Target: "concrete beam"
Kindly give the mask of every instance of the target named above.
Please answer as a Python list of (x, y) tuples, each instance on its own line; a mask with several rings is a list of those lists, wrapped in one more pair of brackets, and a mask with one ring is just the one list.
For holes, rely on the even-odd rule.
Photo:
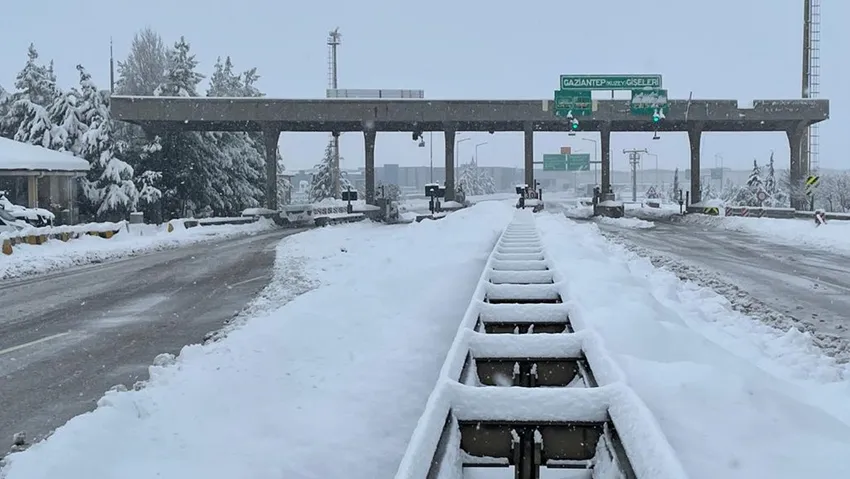
[[(267, 122), (277, 123), (282, 131), (362, 131), (364, 122), (377, 131), (443, 131), (447, 120), (451, 121), (456, 131), (523, 131), (526, 124), (531, 123), (535, 131), (569, 131), (568, 121), (554, 116), (552, 100), (371, 100), (339, 99), (301, 100), (258, 98), (141, 97), (113, 96), (109, 102), (113, 118), (151, 128), (171, 130), (242, 131), (260, 131)], [(600, 100), (595, 102), (597, 107), (591, 116), (579, 118), (581, 131), (598, 131), (604, 123), (609, 125), (611, 131), (687, 131), (695, 121), (703, 123), (703, 131), (783, 131), (797, 123), (813, 124), (829, 118), (829, 100), (759, 100), (753, 102), (753, 108), (740, 108), (735, 100), (671, 100), (669, 113), (660, 125), (653, 125), (650, 119), (631, 115), (628, 100)]]

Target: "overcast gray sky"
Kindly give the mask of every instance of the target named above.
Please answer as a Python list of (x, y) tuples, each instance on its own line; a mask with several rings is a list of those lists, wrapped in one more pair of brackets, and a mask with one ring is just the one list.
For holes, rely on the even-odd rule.
[[(108, 44), (112, 35), (118, 59), (126, 56), (134, 31), (149, 25), (171, 43), (183, 34), (191, 43), (204, 73), (209, 73), (217, 55), (231, 55), (239, 70), (257, 66), (262, 77), (259, 86), (268, 96), (282, 98), (322, 98), (327, 84), (327, 32), (338, 25), (343, 35), (339, 64), (341, 88), (391, 88), (424, 89), (427, 99), (550, 99), (562, 73), (661, 73), (671, 98), (713, 98), (738, 100), (799, 98), (801, 94), (802, 0), (613, 0), (508, 2), (431, 0), (425, 3), (379, 0), (291, 2), (272, 0), (243, 0), (236, 2), (213, 2), (196, 0), (129, 2), (98, 0), (46, 0), (42, 3), (6, 2), (0, 9), (0, 83), (9, 91), (26, 59), (26, 46), (34, 41), (44, 60), (54, 59), (60, 83), (65, 86), (77, 82), (76, 63), (83, 63), (103, 87), (108, 86)], [(821, 126), (821, 167), (846, 168), (850, 136), (841, 132), (848, 128), (850, 69), (840, 45), (850, 45), (850, 30), (840, 20), (850, 18), (850, 1), (823, 2), (822, 97), (831, 99), (832, 118)], [(781, 167), (787, 168), (788, 146), (783, 133), (704, 134), (702, 152), (704, 166), (714, 166), (715, 154), (722, 154), (726, 167), (749, 168), (754, 157), (766, 162), (772, 148)], [(611, 142), (615, 169), (627, 169), (623, 148), (647, 148), (660, 156), (661, 167), (687, 167), (687, 143), (685, 134), (664, 134), (659, 141), (651, 141), (651, 134), (614, 134)], [(468, 161), (476, 143), (489, 142), (478, 149), (480, 164), (521, 166), (522, 134), (484, 134), (476, 134), (459, 148), (462, 161)], [(430, 148), (417, 148), (409, 134), (378, 134), (376, 162), (427, 165)], [(281, 148), (289, 169), (309, 167), (320, 159), (327, 134), (283, 134)], [(593, 144), (565, 134), (536, 134), (535, 153), (554, 152), (563, 144), (586, 150)], [(341, 137), (344, 168), (363, 165), (362, 134), (353, 133)], [(442, 163), (442, 135), (435, 134), (434, 161)]]

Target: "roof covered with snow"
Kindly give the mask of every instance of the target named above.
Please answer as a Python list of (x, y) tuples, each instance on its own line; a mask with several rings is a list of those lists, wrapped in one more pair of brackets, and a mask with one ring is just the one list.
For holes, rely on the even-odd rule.
[(84, 159), (76, 157), (70, 154), (53, 150), (0, 137), (0, 170), (56, 171), (71, 172), (77, 171), (82, 172), (89, 170), (89, 163)]

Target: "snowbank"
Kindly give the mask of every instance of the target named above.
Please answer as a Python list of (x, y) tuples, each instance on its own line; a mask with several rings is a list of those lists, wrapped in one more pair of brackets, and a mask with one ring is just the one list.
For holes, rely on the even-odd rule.
[(601, 335), (609, 352), (626, 375), (628, 384), (647, 403), (691, 478), (749, 478), (850, 477), (850, 379), (850, 371), (821, 354), (802, 333), (778, 331), (730, 310), (726, 301), (711, 291), (679, 281), (673, 274), (656, 269), (649, 263), (604, 240), (594, 224), (578, 224), (562, 217), (544, 214), (537, 220), (551, 259), (561, 266), (568, 289), (572, 320)]
[(276, 278), (265, 294), (263, 310), (275, 304), (268, 298), (289, 299), (296, 292), (316, 288), (281, 307), (258, 315), (217, 343), (186, 347), (173, 365), (152, 367), (148, 387), (134, 392), (108, 393), (94, 412), (74, 418), (45, 441), (9, 458), (5, 479), (73, 479), (224, 478), (331, 478), (368, 479), (392, 477), (439, 371), (485, 261), (501, 229), (512, 218), (512, 208), (493, 202), (458, 211), (440, 221), (389, 227), (363, 223), (317, 229), (287, 238), (279, 245)]
[(654, 223), (637, 218), (632, 218), (626, 217), (620, 218), (598, 217), (596, 221), (603, 224), (607, 224), (629, 229), (648, 229), (656, 227)]
[[(254, 223), (243, 225), (225, 225), (207, 226), (188, 229), (176, 228), (172, 233), (166, 232), (166, 226), (144, 225), (131, 225), (104, 223), (95, 225), (92, 230), (103, 231), (119, 231), (110, 240), (94, 236), (85, 236), (65, 242), (58, 240), (51, 240), (42, 245), (19, 244), (14, 246), (14, 253), (10, 255), (0, 255), (0, 280), (9, 279), (58, 270), (70, 267), (100, 262), (166, 249), (174, 248), (203, 241), (259, 232), (273, 228), (275, 224), (270, 220), (262, 219)], [(85, 231), (90, 225), (59, 227), (49, 229), (52, 234), (64, 231), (73, 232), (77, 230)], [(48, 227), (33, 230), (48, 230)]]
[(713, 217), (702, 215), (686, 215), (686, 222), (708, 225), (730, 230), (751, 233), (764, 240), (780, 244), (788, 244), (798, 246), (808, 246), (814, 248), (827, 249), (850, 253), (850, 221), (833, 220), (817, 228), (813, 220), (739, 217)]

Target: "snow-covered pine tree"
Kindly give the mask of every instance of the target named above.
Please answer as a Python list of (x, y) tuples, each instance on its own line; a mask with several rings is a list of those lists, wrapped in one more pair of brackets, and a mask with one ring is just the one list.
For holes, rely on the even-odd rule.
[(80, 153), (90, 162), (90, 170), (83, 184), (83, 192), (97, 217), (101, 219), (118, 220), (135, 210), (139, 195), (133, 180), (133, 168), (121, 159), (124, 145), (114, 137), (112, 127), (113, 123), (109, 116), (108, 97), (95, 86), (89, 73), (79, 64), (77, 68), (80, 74), (80, 97), (78, 117), (87, 122), (88, 127), (80, 139)]
[[(333, 197), (332, 173), (334, 168), (334, 159), (333, 142), (329, 141), (325, 149), (324, 155), (321, 161), (314, 166), (314, 172), (311, 179), (310, 194), (311, 201), (318, 202)], [(351, 184), (345, 175), (340, 172), (336, 175), (339, 179), (340, 185), (340, 191), (346, 190)]]
[(276, 153), (278, 177), (277, 181), (278, 201), (278, 205), (284, 205), (289, 203), (291, 199), (292, 184), (290, 179), (281, 175), (285, 170), (285, 166), (283, 158), (279, 150)]
[(679, 191), (680, 187), (679, 180), (679, 170), (677, 166), (674, 171), (673, 183), (672, 188), (670, 199), (671, 201), (678, 202), (679, 200)]
[[(168, 132), (161, 137), (161, 163), (153, 170), (162, 173), (161, 184), (163, 213), (169, 218), (188, 216), (212, 206), (224, 208), (218, 191), (212, 185), (212, 179), (219, 169), (213, 164), (217, 154), (215, 145), (199, 132)], [(155, 89), (154, 96), (197, 96), (197, 86), (204, 77), (196, 71), (198, 63), (194, 55), (190, 53), (190, 44), (182, 37), (166, 52), (167, 66), (164, 82)]]
[(47, 109), (52, 103), (57, 93), (55, 76), (52, 70), (52, 64), (47, 67), (37, 64), (38, 53), (33, 44), (29, 45), (28, 52), (28, 59), (24, 67), (17, 75), (15, 85), (17, 91), (11, 95), (7, 102), (8, 108), (0, 123), (0, 135), (8, 138), (27, 143), (48, 147), (53, 145), (52, 133), (53, 125)]
[(761, 178), (761, 172), (756, 159), (753, 159), (753, 168), (747, 180), (747, 186), (754, 191), (756, 191), (763, 188), (763, 182)]
[(775, 175), (774, 162), (774, 153), (772, 150), (771, 152), (768, 165), (767, 173), (764, 182), (764, 189), (767, 194), (771, 197), (776, 193), (777, 188)]
[(75, 155), (80, 155), (80, 139), (87, 129), (87, 125), (80, 117), (79, 101), (81, 94), (76, 88), (72, 88), (67, 91), (58, 91), (48, 110), (53, 126), (52, 139), (52, 148), (61, 151), (67, 151)]
[(466, 195), (482, 195), (495, 193), (496, 188), (492, 177), (484, 170), (479, 168), (476, 161), (473, 159), (468, 163), (461, 165), (460, 171), (458, 177), (458, 187), (462, 188)]
[[(265, 179), (264, 162), (264, 151), (257, 148), (253, 138), (244, 132), (213, 132), (206, 135), (219, 151), (213, 165), (219, 170), (212, 178), (212, 185), (219, 193), (222, 202), (217, 213), (231, 215), (239, 212), (246, 208), (259, 206), (264, 198), (262, 187)], [(228, 56), (224, 61), (218, 57), (206, 96), (237, 97), (245, 93), (241, 75), (234, 74), (231, 60)]]
[(333, 164), (334, 158), (332, 142), (328, 142), (322, 160), (314, 166), (314, 171), (311, 178), (310, 193), (310, 200), (313, 202), (318, 202), (333, 196), (332, 177)]

